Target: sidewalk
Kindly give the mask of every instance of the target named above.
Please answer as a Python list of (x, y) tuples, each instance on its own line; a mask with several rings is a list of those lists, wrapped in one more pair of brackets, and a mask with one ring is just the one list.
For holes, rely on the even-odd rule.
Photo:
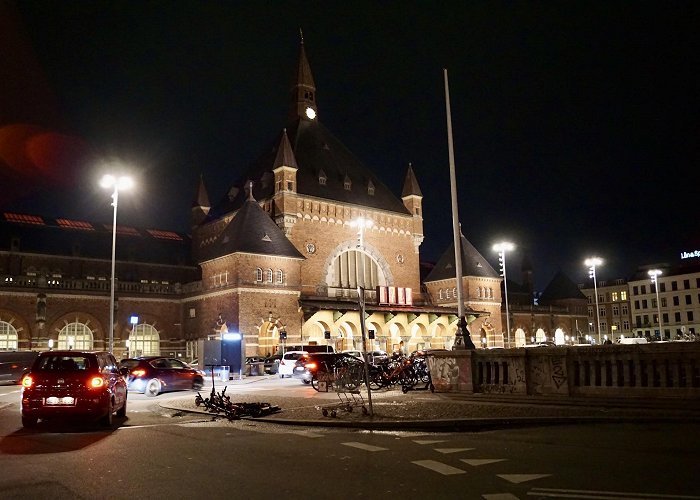
[[(306, 397), (290, 396), (271, 396), (264, 393), (236, 393), (236, 386), (254, 384), (268, 378), (264, 376), (228, 381), (226, 394), (235, 402), (261, 402), (279, 406), (282, 411), (256, 420), (286, 425), (341, 427), (371, 429), (428, 430), (432, 431), (479, 430), (519, 426), (559, 425), (575, 423), (648, 422), (700, 422), (700, 401), (662, 401), (596, 400), (580, 398), (474, 395), (413, 391), (403, 394), (400, 389), (373, 391), (371, 409), (364, 386), (359, 394), (327, 393), (315, 392)], [(195, 405), (192, 393), (160, 406), (179, 411), (213, 415)], [(200, 393), (204, 396), (211, 391), (211, 384), (207, 384)], [(340, 404), (344, 401), (351, 401), (351, 412)], [(223, 390), (223, 382), (216, 381), (216, 392)], [(330, 417), (332, 410), (336, 410), (336, 417)], [(372, 415), (364, 414), (362, 406)], [(327, 409), (328, 416), (323, 415), (323, 408)]]

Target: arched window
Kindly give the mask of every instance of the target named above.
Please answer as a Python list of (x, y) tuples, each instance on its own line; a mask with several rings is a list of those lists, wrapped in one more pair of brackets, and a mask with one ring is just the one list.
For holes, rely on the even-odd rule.
[(93, 334), (91, 329), (86, 325), (77, 321), (65, 325), (59, 332), (58, 337), (57, 348), (60, 350), (72, 349), (81, 350), (93, 350)]
[(133, 357), (138, 356), (155, 356), (160, 355), (160, 339), (158, 331), (152, 325), (146, 324), (138, 324), (133, 329), (129, 336), (129, 356)]
[(273, 273), (272, 269), (267, 269), (266, 272), (266, 279), (267, 283), (272, 283), (273, 281)]
[(0, 351), (5, 350), (18, 350), (18, 336), (17, 331), (12, 324), (4, 321), (0, 321)]
[(257, 282), (261, 282), (263, 279), (263, 271), (261, 268), (257, 268), (256, 271), (256, 280)]
[(334, 259), (332, 266), (329, 287), (336, 288), (355, 289), (359, 286), (363, 287), (367, 290), (371, 290), (378, 286), (386, 286), (387, 284), (383, 273), (376, 262), (367, 254), (360, 250), (353, 249), (344, 252)]
[(282, 284), (283, 282), (283, 274), (282, 270), (277, 270), (275, 274), (276, 274), (276, 283), (278, 284)]

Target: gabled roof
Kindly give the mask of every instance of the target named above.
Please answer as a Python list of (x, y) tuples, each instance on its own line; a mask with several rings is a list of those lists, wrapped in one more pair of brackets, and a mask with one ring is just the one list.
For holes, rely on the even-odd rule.
[[(487, 261), (465, 237), (461, 234), (462, 276), (498, 278), (500, 276)], [(425, 279), (425, 282), (437, 281), (447, 279), (456, 279), (455, 257), (454, 242), (442, 255), (435, 266)]]
[[(92, 221), (50, 217), (12, 212), (1, 212), (0, 217), (0, 251), (9, 251), (13, 246), (13, 242), (19, 245), (19, 251), (25, 253), (47, 254), (57, 256), (89, 258), (110, 260), (112, 245), (112, 223), (100, 223)], [(137, 228), (116, 223), (116, 259), (122, 261), (176, 265), (192, 265), (190, 256), (191, 240), (188, 235), (166, 230)]]
[(249, 197), (227, 226), (218, 236), (214, 242), (201, 249), (200, 261), (211, 260), (223, 256), (236, 253), (249, 253), (263, 255), (287, 257), (303, 259), (302, 255), (286, 237), (283, 232), (253, 198)]
[(540, 305), (545, 305), (553, 301), (571, 299), (580, 299), (587, 300), (585, 296), (574, 282), (560, 270), (555, 275), (542, 293), (538, 301)]
[[(354, 204), (404, 214), (410, 214), (400, 199), (389, 190), (380, 179), (369, 170), (336, 138), (317, 120), (299, 120), (286, 130), (297, 165), (297, 190), (299, 194), (345, 203)], [(274, 193), (274, 183), (271, 176), (264, 176), (274, 168), (279, 147), (284, 145), (284, 140), (276, 139), (273, 147), (260, 157), (243, 178), (238, 180), (234, 186), (235, 197), (231, 199), (227, 197), (215, 207), (214, 216), (220, 216), (235, 210), (243, 204), (246, 195), (243, 186), (250, 180), (254, 181), (253, 193), (256, 199), (270, 199)], [(349, 190), (345, 188), (346, 177), (350, 179), (352, 185)], [(325, 174), (326, 181), (323, 185), (318, 178)], [(370, 182), (374, 185), (373, 195), (369, 188)]]

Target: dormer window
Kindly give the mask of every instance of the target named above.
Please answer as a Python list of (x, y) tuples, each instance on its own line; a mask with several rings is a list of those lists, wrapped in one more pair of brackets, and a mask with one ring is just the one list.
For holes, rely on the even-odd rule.
[(373, 196), (375, 192), (375, 187), (372, 181), (370, 180), (368, 184), (368, 195)]
[(350, 191), (351, 189), (352, 183), (349, 177), (349, 176), (346, 175), (344, 181), (344, 189)]
[(324, 171), (322, 170), (320, 170), (318, 180), (319, 180), (319, 184), (324, 186), (326, 185), (327, 177)]

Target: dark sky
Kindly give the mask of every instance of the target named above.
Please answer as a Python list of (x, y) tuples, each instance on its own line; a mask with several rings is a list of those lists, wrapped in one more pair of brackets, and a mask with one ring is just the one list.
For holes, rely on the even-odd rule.
[[(119, 219), (122, 224), (188, 231), (189, 211), (200, 172), (215, 202), (285, 126), (289, 88), (302, 27), (307, 53), (316, 83), (320, 120), (398, 195), (410, 161), (424, 194), (425, 238), (421, 257), (434, 261), (452, 242), (443, 67), (449, 74), (460, 218), (465, 236), (495, 265), (491, 244), (506, 237), (518, 246), (509, 259), (509, 276), (517, 281), (522, 252), (529, 252), (540, 288), (561, 268), (576, 282), (588, 276), (582, 261), (593, 253), (606, 259), (597, 276), (604, 281), (629, 275), (640, 264), (677, 261), (681, 252), (700, 249), (698, 177), (699, 102), (698, 93), (699, 4), (695, 2), (428, 2), (389, 2), (75, 1), (65, 2), (0, 0), (0, 62), (0, 162), (3, 208), (93, 220), (110, 221), (109, 195), (95, 186), (102, 170), (94, 158), (123, 162), (135, 170), (139, 191), (120, 196)], [(31, 144), (31, 156), (18, 160), (18, 144)]]

